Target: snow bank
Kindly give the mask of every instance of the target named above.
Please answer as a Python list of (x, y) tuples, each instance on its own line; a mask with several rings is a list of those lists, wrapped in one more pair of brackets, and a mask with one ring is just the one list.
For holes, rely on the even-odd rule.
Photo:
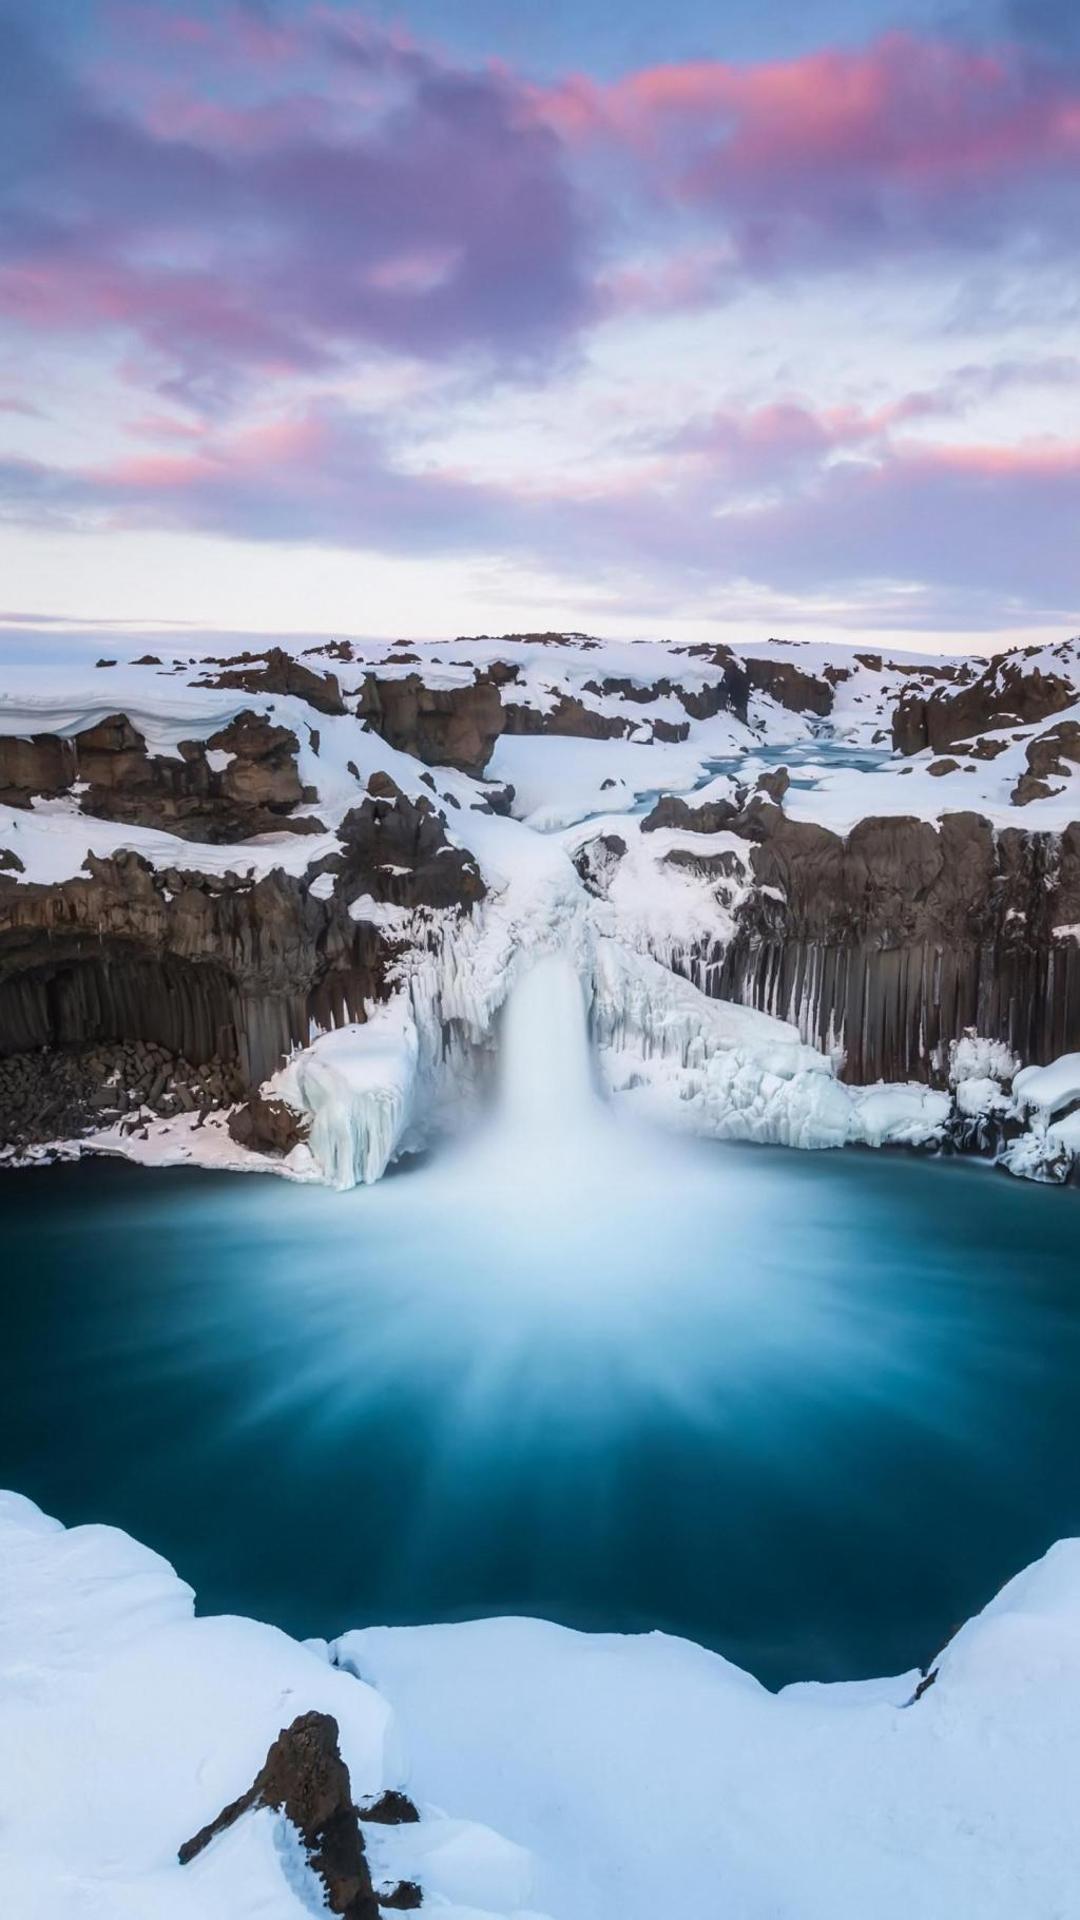
[(816, 1920), (1020, 1920), (1045, 1920), (1074, 1911), (1080, 1861), (1070, 1789), (1080, 1686), (1080, 1542), (1064, 1542), (1014, 1582), (959, 1635), (941, 1661), (938, 1682), (910, 1706), (918, 1675), (858, 1687), (806, 1686), (771, 1695), (723, 1659), (668, 1636), (581, 1635), (531, 1620), (353, 1633), (336, 1644), (336, 1657), (379, 1686), (409, 1726), (415, 1780), (434, 1799), (452, 1788), (465, 1805), (531, 1847), (538, 1856), (540, 1902), (563, 1920), (650, 1920), (661, 1914)]
[(1045, 1067), (1034, 1066), (1025, 1068), (1016, 1074), (1013, 1085), (1015, 1096), (1020, 1107), (1034, 1109), (1043, 1114), (1054, 1114), (1064, 1107), (1080, 1100), (1080, 1053), (1070, 1053), (1060, 1057)]
[(266, 1812), (244, 1818), (186, 1869), (176, 1865), (176, 1847), (249, 1785), (278, 1729), (307, 1708), (334, 1714), (357, 1798), (403, 1785), (422, 1809), (418, 1825), (365, 1832), (374, 1878), (419, 1880), (427, 1907), (452, 1920), (654, 1920), (658, 1914), (825, 1920), (1058, 1920), (1075, 1910), (1080, 1868), (1072, 1779), (1080, 1701), (1080, 1541), (1063, 1541), (1009, 1584), (940, 1656), (936, 1683), (911, 1705), (918, 1674), (854, 1685), (801, 1685), (773, 1695), (721, 1657), (667, 1635), (580, 1634), (539, 1621), (493, 1620), (448, 1627), (370, 1628), (306, 1646), (251, 1620), (193, 1617), (193, 1596), (162, 1559), (109, 1527), (61, 1528), (16, 1494), (0, 1498), (0, 1911), (32, 1920), (296, 1920), (320, 1908), (285, 1821)]
[(349, 1025), (322, 1035), (295, 1056), (270, 1083), (270, 1089), (300, 1111), (312, 1115), (307, 1145), (327, 1184), (341, 1190), (380, 1179), (399, 1145), (410, 1118), (419, 1046), (416, 1028), (406, 997), (401, 994), (386, 1005), (375, 1005), (366, 1023)]
[[(176, 1849), (250, 1785), (278, 1731), (300, 1713), (313, 1708), (333, 1714), (358, 1800), (407, 1783), (403, 1744), (394, 1712), (376, 1690), (329, 1663), (322, 1648), (301, 1646), (273, 1628), (238, 1618), (194, 1618), (192, 1593), (161, 1558), (114, 1529), (90, 1525), (66, 1531), (16, 1494), (0, 1495), (0, 1912), (19, 1920), (246, 1920), (298, 1920), (323, 1906), (288, 1823), (267, 1810), (242, 1820), (187, 1868), (177, 1866)], [(417, 1877), (446, 1920), (475, 1920), (479, 1911), (524, 1920), (534, 1867), (526, 1849), (472, 1819), (447, 1816), (430, 1807), (420, 1826), (366, 1831), (374, 1880)]]

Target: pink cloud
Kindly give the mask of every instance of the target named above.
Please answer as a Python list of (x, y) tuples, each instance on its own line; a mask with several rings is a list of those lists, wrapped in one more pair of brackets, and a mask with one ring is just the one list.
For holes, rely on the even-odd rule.
[[(1080, 182), (1080, 81), (1074, 68), (1054, 69), (1019, 46), (978, 50), (955, 41), (894, 31), (857, 50), (823, 49), (797, 58), (744, 65), (706, 61), (644, 69), (606, 85), (578, 75), (534, 94), (534, 110), (579, 148), (632, 153), (650, 190), (685, 207), (708, 211), (731, 222), (743, 266), (771, 266), (829, 240), (868, 253), (889, 240), (932, 240), (935, 219), (958, 216), (948, 235), (955, 245), (985, 244), (990, 235), (973, 218), (976, 200), (988, 206), (994, 191)], [(1075, 203), (1067, 214), (1050, 201), (1031, 203), (1031, 229), (1075, 224)], [(1008, 222), (1008, 208), (996, 206), (999, 225)]]

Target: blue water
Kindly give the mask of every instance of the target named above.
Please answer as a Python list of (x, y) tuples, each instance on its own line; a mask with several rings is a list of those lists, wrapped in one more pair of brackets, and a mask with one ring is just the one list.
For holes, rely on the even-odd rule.
[(305, 1636), (357, 1625), (521, 1611), (588, 1627), (670, 1629), (717, 1647), (770, 1682), (898, 1671), (927, 1659), (955, 1624), (1057, 1536), (1080, 1528), (1080, 1194), (1024, 1185), (967, 1162), (705, 1146), (629, 1159), (625, 1178), (603, 1157), (567, 1204), (530, 1168), (444, 1156), (345, 1196), (277, 1181), (87, 1163), (6, 1176), (0, 1187), (6, 1278), (0, 1322), (0, 1477), (67, 1521), (110, 1520), (163, 1551), (197, 1587), (203, 1609), (252, 1612)]
[[(860, 746), (842, 738), (819, 736), (803, 742), (753, 748), (743, 752), (711, 757), (703, 762), (703, 772), (695, 787), (681, 796), (692, 803), (693, 794), (720, 775), (727, 775), (751, 786), (762, 773), (784, 767), (788, 770), (792, 789), (812, 791), (828, 773), (844, 770), (876, 773), (893, 758), (889, 747)], [(668, 786), (637, 791), (631, 813), (640, 815), (649, 812), (661, 795), (672, 791)]]

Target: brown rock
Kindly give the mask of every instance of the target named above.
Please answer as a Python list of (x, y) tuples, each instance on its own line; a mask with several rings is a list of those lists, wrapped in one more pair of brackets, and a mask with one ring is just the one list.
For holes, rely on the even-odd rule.
[(409, 674), (399, 679), (379, 679), (374, 673), (364, 675), (357, 712), (391, 745), (432, 765), (442, 765), (479, 777), (484, 772), (504, 720), (498, 688), (478, 677), (472, 685), (438, 688), (427, 688), (418, 674)]
[(951, 688), (940, 686), (928, 697), (925, 689), (914, 688), (903, 694), (893, 714), (893, 744), (897, 751), (908, 754), (931, 748), (937, 753), (976, 733), (1012, 724), (1031, 724), (1073, 705), (1078, 693), (1072, 681), (1062, 674), (1046, 673), (1030, 659), (1035, 650), (1023, 650), (1001, 656), (968, 684)]
[(835, 698), (833, 687), (802, 670), (794, 662), (770, 657), (745, 657), (742, 664), (751, 687), (768, 695), (787, 710), (824, 717), (831, 713)]
[(278, 1735), (251, 1787), (178, 1850), (179, 1863), (186, 1865), (246, 1813), (262, 1806), (283, 1813), (298, 1831), (311, 1868), (321, 1884), (328, 1909), (348, 1920), (378, 1920), (378, 1909), (350, 1787), (349, 1772), (340, 1754), (337, 1722), (320, 1711), (304, 1713)]
[(661, 795), (648, 815), (642, 820), (641, 831), (648, 832), (669, 828), (709, 834), (729, 828), (739, 816), (739, 808), (731, 801), (717, 800), (694, 806), (678, 796)]
[(365, 1822), (390, 1825), (411, 1824), (419, 1822), (420, 1816), (418, 1809), (407, 1795), (396, 1789), (386, 1789), (374, 1800), (360, 1803), (358, 1807), (359, 1818)]
[(214, 663), (226, 669), (215, 677), (209, 677), (193, 684), (293, 696), (302, 699), (317, 710), (330, 715), (342, 715), (346, 710), (337, 677), (331, 672), (317, 673), (283, 650), (271, 647), (264, 655), (238, 656), (239, 660), (253, 664), (235, 664), (228, 661)]
[(306, 1138), (310, 1127), (310, 1118), (299, 1113), (284, 1100), (256, 1092), (242, 1105), (233, 1109), (227, 1120), (228, 1133), (236, 1143), (253, 1151), (283, 1157)]
[(378, 1895), (378, 1903), (380, 1908), (392, 1911), (405, 1911), (419, 1909), (423, 1902), (422, 1889), (415, 1881), (405, 1880), (386, 1888), (380, 1888)]
[(628, 737), (641, 722), (628, 715), (606, 715), (587, 705), (577, 696), (561, 694), (548, 711), (515, 703), (507, 704), (504, 710), (504, 726), (507, 734), (532, 736), (547, 735), (605, 740)]
[(1061, 787), (1054, 787), (1047, 781), (1031, 773), (1025, 773), (1019, 777), (1012, 791), (1011, 800), (1013, 805), (1021, 807), (1038, 800), (1049, 798), (1062, 791)]
[(1067, 776), (1071, 767), (1080, 764), (1080, 724), (1074, 721), (1064, 721), (1059, 723), (1034, 739), (1027, 745), (1026, 756), (1029, 772), (1039, 776)]
[(370, 784), (368, 796), (343, 819), (339, 832), (343, 848), (342, 878), (337, 889), (347, 904), (362, 894), (370, 894), (377, 900), (403, 906), (467, 907), (483, 898), (487, 890), (473, 856), (449, 843), (442, 817), (424, 795), (412, 802), (383, 774)]
[(26, 738), (0, 734), (0, 799), (4, 804), (29, 808), (34, 795), (53, 797), (67, 790), (75, 779), (75, 751), (71, 742), (56, 735), (41, 734)]
[(764, 792), (777, 804), (781, 803), (791, 784), (789, 772), (785, 766), (760, 775), (756, 783), (758, 790)]

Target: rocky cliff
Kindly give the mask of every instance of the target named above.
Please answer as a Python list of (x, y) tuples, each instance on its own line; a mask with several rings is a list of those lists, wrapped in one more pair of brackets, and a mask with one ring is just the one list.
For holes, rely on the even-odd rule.
[[(948, 813), (937, 824), (901, 815), (865, 818), (846, 834), (788, 816), (776, 800), (760, 793), (739, 807), (715, 803), (696, 810), (681, 801), (662, 803), (644, 826), (676, 825), (708, 835), (727, 829), (746, 849), (718, 855), (711, 875), (736, 909), (733, 935), (691, 958), (690, 973), (709, 994), (737, 1000), (794, 1021), (811, 1044), (844, 1052), (844, 1076), (852, 1081), (945, 1079), (950, 1043), (969, 1029), (1006, 1043), (1022, 1060), (1045, 1061), (1071, 1049), (1080, 1039), (1080, 945), (1073, 936), (1080, 919), (1080, 824), (1052, 834), (996, 827), (976, 812)], [(692, 849), (679, 851), (683, 865), (693, 861)]]
[[(579, 901), (599, 903), (595, 926), (691, 980), (706, 993), (795, 1023), (804, 1041), (837, 1057), (848, 1083), (944, 1080), (951, 1044), (970, 1028), (1035, 1064), (1080, 1046), (1080, 664), (1076, 646), (1022, 651), (995, 661), (897, 660), (838, 648), (606, 645), (580, 635), (533, 634), (394, 650), (339, 641), (299, 659), (280, 650), (170, 666), (151, 655), (67, 690), (41, 674), (29, 691), (0, 697), (0, 1061), (0, 1133), (15, 1142), (44, 1138), (56, 1112), (67, 1134), (117, 1115), (124, 1123), (247, 1100), (235, 1137), (280, 1153), (301, 1135), (251, 1098), (294, 1051), (341, 1025), (362, 1025), (408, 987), (424, 1000), (425, 1046), (462, 1072), (468, 1047), (485, 1041), (517, 955), (579, 923)], [(47, 1062), (64, 1055), (63, 1099), (49, 1098)]]

